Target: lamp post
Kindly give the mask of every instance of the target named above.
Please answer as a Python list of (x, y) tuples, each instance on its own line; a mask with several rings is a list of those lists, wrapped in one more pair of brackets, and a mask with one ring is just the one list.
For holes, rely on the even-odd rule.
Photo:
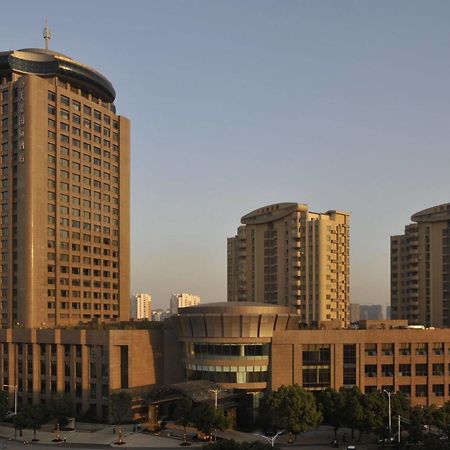
[(388, 391), (384, 389), (383, 392), (387, 394), (388, 398), (388, 405), (389, 423), (389, 436), (391, 436), (392, 429), (391, 416), (391, 398), (392, 392)]
[[(214, 402), (215, 410), (217, 410), (218, 406), (218, 395), (221, 390), (222, 389), (215, 388), (217, 389), (209, 389), (209, 393), (210, 392), (214, 393)], [(216, 428), (214, 428), (214, 442), (216, 442), (217, 438), (216, 432)]]
[(214, 393), (215, 397), (214, 406), (215, 404), (215, 409), (219, 408), (218, 407), (218, 394), (223, 390), (219, 389), (209, 389), (209, 393), (210, 392)]
[(16, 416), (17, 412), (17, 397), (18, 387), (19, 386), (15, 385), (4, 384), (3, 387), (13, 388), (14, 390), (14, 413)]
[(259, 436), (266, 440), (270, 443), (273, 448), (275, 443), (275, 442), (279, 435), (280, 435), (285, 431), (283, 430), (282, 430), (278, 432), (272, 437), (271, 437), (256, 433), (254, 433), (255, 436)]

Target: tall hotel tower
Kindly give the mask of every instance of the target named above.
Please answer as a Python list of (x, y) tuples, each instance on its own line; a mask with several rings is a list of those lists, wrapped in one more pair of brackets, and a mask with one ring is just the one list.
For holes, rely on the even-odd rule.
[(114, 104), (115, 92), (110, 82), (97, 71), (66, 56), (46, 49), (25, 49), (0, 53), (0, 146), (1, 153), (0, 182), (0, 241), (1, 327), (17, 326), (26, 328), (57, 327), (95, 320), (104, 321), (126, 320), (129, 316), (129, 134), (130, 125), (128, 119), (117, 115)]
[(349, 321), (349, 212), (329, 211), (322, 213), (309, 212), (307, 205), (294, 203), (280, 203), (260, 208), (243, 216), (236, 236), (228, 239), (228, 301), (259, 302), (277, 304), (295, 307), (302, 321), (308, 323), (336, 319), (341, 321), (342, 325), (347, 325)]

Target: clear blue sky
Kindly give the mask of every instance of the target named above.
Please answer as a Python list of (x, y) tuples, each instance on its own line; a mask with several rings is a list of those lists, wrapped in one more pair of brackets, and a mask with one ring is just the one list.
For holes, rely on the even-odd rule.
[(112, 81), (118, 93), (117, 111), (132, 120), (132, 290), (152, 292), (157, 307), (166, 304), (172, 291), (193, 291), (206, 301), (226, 300), (226, 237), (234, 234), (242, 215), (262, 205), (283, 201), (307, 202), (314, 211), (337, 209), (351, 211), (352, 302), (389, 303), (389, 235), (401, 233), (413, 212), (450, 200), (450, 2), (444, 0), (310, 1), (194, 1), (33, 1), (4, 4), (0, 21), (0, 49), (42, 46), (42, 29), (46, 14), (53, 32), (51, 47), (100, 70)]

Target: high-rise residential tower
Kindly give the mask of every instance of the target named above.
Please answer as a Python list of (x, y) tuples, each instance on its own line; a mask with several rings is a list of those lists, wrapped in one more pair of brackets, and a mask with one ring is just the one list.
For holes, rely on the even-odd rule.
[(438, 327), (450, 327), (450, 203), (429, 208), (415, 214), (410, 218), (414, 223), (405, 226), (405, 234), (391, 237), (391, 315), (392, 319), (407, 319), (412, 323)]
[(170, 314), (174, 315), (178, 313), (179, 308), (181, 308), (199, 305), (200, 303), (200, 297), (196, 295), (189, 293), (177, 293), (172, 295), (170, 299)]
[(139, 320), (151, 320), (151, 301), (152, 299), (150, 294), (146, 293), (140, 293), (136, 294), (132, 294), (130, 308), (130, 314), (131, 318)]
[(228, 301), (259, 302), (277, 304), (295, 307), (302, 321), (308, 322), (338, 319), (346, 326), (349, 321), (349, 213), (337, 211), (328, 211), (324, 213), (312, 213), (305, 204), (289, 203), (280, 203), (260, 208), (242, 217), (240, 226), (236, 236), (228, 239), (228, 288), (227, 293)]
[(3, 327), (18, 325), (26, 328), (64, 326), (93, 320), (114, 321), (129, 318), (129, 120), (116, 114), (114, 103), (115, 92), (110, 82), (99, 72), (62, 54), (42, 49), (25, 49), (0, 53), (0, 197), (0, 243), (1, 323)]

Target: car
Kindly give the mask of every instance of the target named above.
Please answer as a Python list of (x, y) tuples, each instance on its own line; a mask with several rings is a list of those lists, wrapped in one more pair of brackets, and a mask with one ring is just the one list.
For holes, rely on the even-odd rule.
[(425, 424), (421, 426), (421, 430), (426, 431), (430, 430), (429, 429), (429, 425)]
[(377, 442), (380, 444), (386, 444), (394, 442), (394, 437), (386, 437), (388, 438), (381, 439)]
[(347, 450), (356, 450), (356, 446), (354, 445), (348, 445), (347, 448)]
[(12, 411), (7, 411), (5, 415), (5, 418), (9, 419), (15, 416), (15, 413)]
[(443, 434), (439, 436), (439, 440), (444, 442), (448, 441), (448, 435), (444, 434)]

